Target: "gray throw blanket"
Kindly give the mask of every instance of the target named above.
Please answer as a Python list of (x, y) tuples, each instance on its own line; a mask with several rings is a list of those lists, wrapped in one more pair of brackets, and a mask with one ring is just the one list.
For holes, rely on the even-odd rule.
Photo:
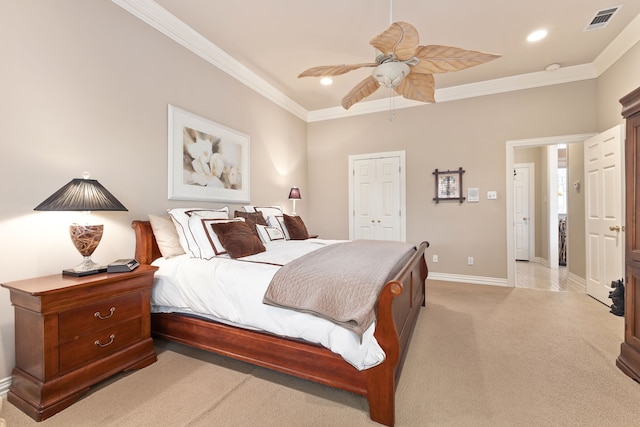
[(416, 246), (402, 242), (368, 240), (355, 241), (331, 244), (301, 257), (285, 265), (275, 274), (264, 296), (263, 303), (313, 314), (323, 317), (357, 333), (360, 337), (375, 319), (375, 305), (383, 286), (397, 274), (404, 263), (414, 252)]

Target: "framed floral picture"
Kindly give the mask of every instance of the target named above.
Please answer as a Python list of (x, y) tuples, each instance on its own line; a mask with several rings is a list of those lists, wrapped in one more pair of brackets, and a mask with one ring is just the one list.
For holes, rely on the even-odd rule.
[(440, 171), (437, 169), (432, 173), (435, 177), (435, 197), (432, 199), (437, 203), (446, 200), (456, 200), (462, 203), (466, 198), (463, 196), (462, 177), (465, 171), (461, 167), (457, 170), (452, 170)]
[(246, 203), (250, 202), (250, 140), (249, 136), (227, 127), (174, 106), (168, 105), (168, 199), (173, 200), (183, 200)]

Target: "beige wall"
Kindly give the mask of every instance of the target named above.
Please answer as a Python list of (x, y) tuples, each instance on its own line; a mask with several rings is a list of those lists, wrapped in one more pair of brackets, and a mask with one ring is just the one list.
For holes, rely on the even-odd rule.
[[(569, 274), (581, 279), (586, 279), (585, 219), (585, 200), (583, 188), (584, 184), (584, 145), (580, 143), (568, 144), (568, 151), (567, 158), (568, 162), (567, 179), (568, 203), (567, 240), (567, 259)], [(573, 184), (577, 181), (580, 182), (580, 189), (576, 190)]]
[[(594, 80), (398, 110), (392, 122), (388, 121), (388, 112), (309, 124), (308, 154), (309, 158), (309, 202), (310, 220), (314, 232), (333, 238), (348, 238), (348, 155), (400, 150), (407, 150), (407, 241), (429, 240), (432, 245), (427, 252), (439, 255), (439, 263), (429, 263), (430, 272), (506, 279), (506, 141), (593, 132), (596, 124), (595, 89)], [(479, 187), (482, 198), (479, 203), (434, 203), (434, 170), (454, 169), (465, 168), (464, 187)], [(486, 200), (488, 190), (498, 191), (498, 200)], [(467, 256), (474, 256), (475, 266), (467, 266)]]
[[(173, 104), (251, 136), (251, 203), (290, 205), (286, 199), (290, 185), (299, 185), (304, 198), (296, 207), (311, 231), (331, 239), (348, 237), (347, 158), (349, 154), (407, 150), (408, 237), (409, 241), (430, 240), (429, 254), (438, 254), (441, 262), (429, 265), (433, 272), (502, 278), (506, 277), (505, 141), (603, 130), (620, 121), (618, 99), (639, 84), (637, 46), (600, 79), (399, 110), (391, 123), (385, 113), (307, 124), (253, 92), (112, 3), (77, 0), (3, 2), (0, 18), (0, 78), (3, 98), (0, 108), (3, 141), (0, 145), (0, 201), (0, 256), (2, 260), (1, 282), (56, 273), (77, 263), (80, 258), (68, 239), (67, 227), (73, 218), (63, 213), (35, 213), (31, 209), (61, 186), (87, 169), (129, 208), (129, 212), (98, 214), (105, 224), (105, 235), (93, 258), (102, 263), (133, 254), (133, 237), (129, 221), (186, 203), (167, 200), (167, 104)], [(465, 167), (464, 184), (481, 189), (481, 202), (475, 204), (433, 203), (433, 169), (455, 169)], [(13, 313), (7, 289), (0, 289), (0, 382), (9, 376), (14, 363)], [(498, 201), (486, 201), (486, 191), (498, 191)], [(467, 267), (466, 256), (474, 256), (477, 265)]]
[[(0, 163), (0, 201), (0, 257), (2, 264), (0, 283), (20, 279), (58, 273), (63, 269), (78, 264), (81, 258), (69, 240), (68, 226), (74, 219), (67, 213), (34, 212), (33, 208), (60, 187), (87, 170), (121, 201), (130, 211), (97, 214), (105, 223), (105, 235), (94, 255), (96, 261), (106, 263), (118, 258), (133, 256), (134, 244), (130, 221), (146, 217), (148, 213), (162, 213), (169, 207), (204, 204), (167, 200), (167, 104), (175, 105), (249, 135), (251, 139), (251, 201), (256, 205), (282, 204), (289, 209), (288, 192), (292, 184), (300, 187), (304, 198), (296, 207), (301, 216), (307, 214), (306, 124), (189, 52), (110, 1), (59, 0), (49, 1), (3, 1), (0, 17), (0, 79), (2, 83)], [(14, 364), (13, 312), (6, 289), (0, 287), (0, 381), (9, 376)]]
[(598, 132), (605, 131), (618, 124), (623, 123), (623, 119), (621, 115), (621, 106), (619, 99), (640, 86), (640, 43), (638, 43), (604, 73), (600, 77), (597, 81), (598, 128)]

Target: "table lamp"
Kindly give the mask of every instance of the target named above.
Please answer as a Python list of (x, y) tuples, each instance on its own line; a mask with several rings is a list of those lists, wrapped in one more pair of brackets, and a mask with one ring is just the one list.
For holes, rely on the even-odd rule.
[(289, 194), (288, 199), (292, 200), (293, 202), (293, 208), (292, 215), (296, 215), (295, 209), (295, 205), (296, 201), (301, 199), (301, 196), (300, 191), (298, 187), (292, 187)]
[[(84, 171), (83, 178), (74, 179), (53, 194), (33, 210), (40, 211), (128, 211), (125, 207), (105, 188), (96, 180), (89, 178), (90, 174)], [(81, 264), (71, 269), (63, 270), (63, 274), (78, 277), (105, 272), (108, 268), (92, 261), (91, 256), (100, 242), (103, 232), (103, 225), (74, 224), (70, 226), (71, 240), (77, 249), (84, 258)]]

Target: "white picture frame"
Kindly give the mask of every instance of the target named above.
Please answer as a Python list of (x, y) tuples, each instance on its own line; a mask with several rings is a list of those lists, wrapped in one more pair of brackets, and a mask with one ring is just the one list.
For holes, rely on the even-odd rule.
[(169, 104), (168, 109), (168, 198), (172, 200), (250, 203), (250, 136)]

